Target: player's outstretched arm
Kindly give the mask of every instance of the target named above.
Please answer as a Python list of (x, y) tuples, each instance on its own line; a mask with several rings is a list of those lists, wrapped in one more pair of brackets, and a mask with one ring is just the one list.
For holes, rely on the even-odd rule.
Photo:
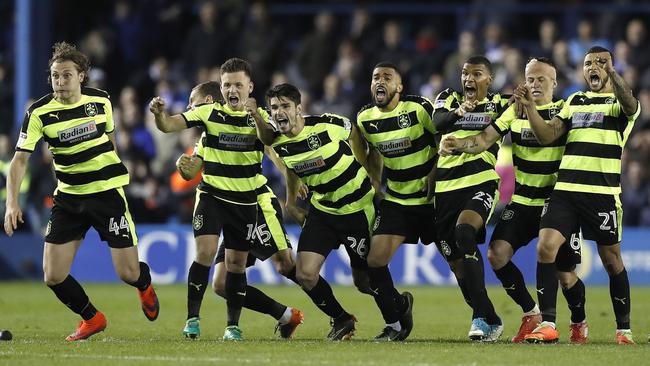
[(442, 139), (439, 149), (439, 154), (442, 156), (448, 156), (458, 152), (473, 154), (477, 154), (486, 150), (496, 142), (501, 137), (494, 127), (490, 125), (480, 133), (480, 134), (463, 138), (459, 138), (449, 135)]
[(256, 126), (257, 135), (259, 139), (264, 145), (268, 146), (272, 145), (275, 135), (275, 131), (272, 125), (266, 122), (259, 112), (257, 107), (257, 103), (255, 99), (249, 97), (245, 104), (245, 108), (248, 113), (252, 116), (255, 122)]
[(169, 116), (165, 111), (165, 102), (163, 98), (157, 96), (150, 101), (149, 110), (155, 115), (155, 121), (157, 128), (161, 131), (166, 133), (171, 132), (175, 132), (183, 130), (187, 128), (187, 125), (184, 118), (180, 115)]
[(179, 158), (176, 163), (176, 167), (179, 173), (184, 180), (188, 181), (193, 179), (198, 174), (201, 169), (203, 165), (203, 159), (195, 154), (190, 155), (186, 154), (182, 154)]
[(22, 211), (18, 202), (18, 198), (20, 187), (26, 171), (29, 158), (32, 153), (21, 151), (17, 151), (14, 156), (10, 164), (9, 173), (7, 179), (7, 187), (6, 210), (4, 220), (4, 229), (8, 236), (12, 236), (14, 231), (17, 229), (19, 222), (24, 223)]
[(519, 85), (515, 90), (514, 95), (516, 102), (521, 104), (523, 106), (534, 134), (539, 143), (543, 145), (548, 145), (555, 141), (567, 132), (566, 127), (560, 118), (555, 117), (547, 123), (538, 112), (532, 99), (531, 91), (525, 85)]

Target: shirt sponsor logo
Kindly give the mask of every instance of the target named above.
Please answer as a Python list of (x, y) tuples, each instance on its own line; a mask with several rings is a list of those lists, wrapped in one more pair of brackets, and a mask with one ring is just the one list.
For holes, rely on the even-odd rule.
[(522, 142), (523, 141), (530, 141), (534, 142), (537, 141), (537, 140), (532, 129), (528, 128), (522, 128), (520, 134)]
[(401, 138), (382, 142), (378, 142), (376, 146), (377, 150), (381, 153), (388, 156), (399, 153), (403, 152), (412, 146), (412, 143), (409, 137)]
[(293, 165), (294, 171), (298, 173), (307, 173), (311, 172), (316, 171), (326, 166), (325, 161), (322, 156), (318, 156), (318, 157), (297, 163)]
[(490, 124), (492, 120), (490, 116), (484, 113), (466, 113), (464, 116), (455, 122), (455, 125), (461, 126), (461, 128), (466, 129), (483, 129)]
[(219, 135), (219, 147), (229, 148), (230, 149), (243, 151), (252, 149), (255, 145), (256, 139), (256, 135), (229, 133), (220, 132)]
[(97, 136), (97, 127), (94, 121), (90, 121), (64, 130), (58, 131), (58, 137), (61, 142), (75, 143), (89, 140)]
[(572, 118), (572, 128), (583, 128), (602, 127), (604, 120), (604, 112), (574, 112)]

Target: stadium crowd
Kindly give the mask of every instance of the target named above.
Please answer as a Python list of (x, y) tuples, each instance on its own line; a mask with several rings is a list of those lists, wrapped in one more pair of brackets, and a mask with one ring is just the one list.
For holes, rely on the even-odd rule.
[[(237, 56), (250, 61), (253, 67), (254, 95), (261, 106), (263, 93), (271, 86), (287, 81), (301, 88), (303, 111), (315, 114), (332, 112), (353, 118), (362, 106), (370, 102), (369, 88), (372, 65), (383, 60), (396, 63), (404, 76), (405, 94), (420, 94), (433, 100), (447, 86), (460, 90), (460, 69), (464, 60), (475, 54), (484, 54), (495, 65), (493, 90), (509, 94), (523, 80), (524, 65), (530, 56), (551, 57), (558, 70), (558, 99), (586, 88), (582, 75), (582, 59), (589, 46), (600, 45), (613, 50), (616, 70), (625, 78), (643, 107), (623, 156), (622, 199), (625, 212), (624, 224), (630, 226), (650, 226), (650, 81), (650, 59), (647, 24), (641, 14), (611, 13), (577, 19), (576, 23), (561, 22), (556, 13), (511, 16), (477, 10), (471, 5), (465, 5), (464, 24), (456, 24), (450, 14), (389, 15), (358, 6), (351, 10), (334, 13), (327, 11), (297, 15), (273, 10), (275, 5), (260, 1), (205, 1), (181, 2), (166, 0), (127, 1), (96, 1), (76, 9), (68, 5), (53, 24), (57, 39), (75, 43), (91, 60), (90, 86), (107, 90), (112, 97), (119, 153), (131, 175), (131, 183), (126, 190), (134, 220), (139, 223), (191, 222), (194, 186), (179, 177), (174, 164), (180, 153), (192, 150), (201, 131), (191, 129), (179, 134), (157, 133), (152, 114), (147, 112), (148, 101), (155, 95), (163, 96), (172, 114), (184, 112), (192, 85), (219, 78), (219, 65), (229, 57)], [(21, 190), (31, 228), (40, 231), (46, 223), (56, 182), (52, 169), (50, 153), (42, 145), (30, 167), (29, 176)], [(4, 201), (4, 178), (16, 138), (13, 126), (12, 60), (14, 49), (9, 33), (3, 30), (0, 45), (0, 156), (0, 198)], [(264, 172), (277, 195), (285, 194), (283, 178), (269, 161), (265, 161)], [(90, 5), (102, 17), (84, 22), (67, 22), (85, 12)], [(11, 26), (9, 21), (4, 21), (2, 28)]]

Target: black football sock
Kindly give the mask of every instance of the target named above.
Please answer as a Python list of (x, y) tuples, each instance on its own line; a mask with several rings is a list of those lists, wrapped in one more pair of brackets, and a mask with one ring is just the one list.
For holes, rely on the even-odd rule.
[(563, 294), (566, 300), (571, 313), (571, 323), (579, 323), (585, 320), (585, 304), (586, 300), (584, 283), (578, 278), (577, 282), (570, 288), (566, 289), (562, 289)]
[(383, 267), (372, 268), (368, 268), (368, 273), (371, 289), (376, 293), (375, 300), (378, 306), (386, 324), (393, 324), (400, 320), (400, 311), (397, 300), (400, 296), (396, 289), (395, 289), (391, 275), (387, 266), (381, 266)]
[(545, 263), (537, 262), (536, 276), (538, 304), (541, 312), (543, 321), (546, 321), (555, 323), (556, 319), (556, 309), (558, 282), (556, 275), (556, 267), (555, 263)]
[(279, 303), (255, 287), (247, 286), (246, 289), (246, 294), (243, 305), (245, 308), (265, 314), (267, 314), (278, 320), (282, 317), (287, 307)]
[(630, 329), (630, 313), (631, 305), (629, 280), (625, 267), (622, 271), (617, 274), (610, 277), (610, 296), (616, 319), (617, 329)]
[(61, 283), (54, 285), (47, 285), (55, 294), (60, 301), (74, 312), (80, 315), (85, 320), (90, 320), (98, 312), (92, 304), (91, 304), (87, 295), (79, 283), (69, 274)]
[(132, 286), (137, 288), (138, 290), (142, 291), (146, 290), (151, 283), (150, 269), (148, 265), (143, 262), (139, 262), (140, 272), (139, 278), (135, 282), (131, 283), (126, 282)]
[(209, 281), (209, 276), (210, 266), (205, 266), (197, 262), (193, 262), (189, 269), (187, 291), (187, 318), (198, 317), (200, 313), (200, 310), (205, 291)]
[(523, 275), (516, 265), (510, 260), (506, 265), (499, 269), (494, 271), (495, 274), (500, 281), (507, 294), (522, 308), (522, 312), (529, 312), (534, 308), (535, 302), (526, 287)]
[(319, 309), (332, 318), (337, 318), (344, 314), (347, 314), (335, 297), (331, 288), (327, 281), (320, 276), (317, 284), (310, 290), (303, 289), (308, 295)]
[(228, 271), (226, 274), (225, 286), (227, 309), (227, 326), (238, 325), (238, 323), (246, 294), (247, 284), (246, 273), (236, 273)]

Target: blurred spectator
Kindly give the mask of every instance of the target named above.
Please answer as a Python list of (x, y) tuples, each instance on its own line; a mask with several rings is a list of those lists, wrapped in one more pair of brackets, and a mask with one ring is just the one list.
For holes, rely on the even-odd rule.
[(633, 160), (628, 162), (626, 169), (627, 174), (623, 175), (621, 182), (622, 190), (621, 201), (624, 206), (623, 224), (630, 226), (639, 226), (641, 219), (641, 215), (643, 208), (647, 205), (649, 197), (648, 194), (649, 187), (647, 181), (647, 176), (643, 170), (643, 164), (638, 160)]
[(350, 118), (352, 117), (353, 107), (349, 100), (344, 97), (341, 92), (339, 78), (334, 74), (330, 74), (324, 79), (323, 88), (324, 92), (322, 98), (314, 102), (311, 110), (313, 114), (334, 113)]
[(573, 64), (582, 64), (586, 52), (591, 46), (598, 45), (611, 50), (611, 44), (608, 40), (602, 39), (597, 39), (594, 33), (593, 24), (588, 19), (583, 19), (577, 23), (577, 37), (570, 40), (568, 44), (569, 48), (569, 53), (570, 59)]
[(314, 95), (320, 96), (322, 91), (322, 83), (324, 78), (330, 71), (336, 61), (337, 51), (337, 37), (334, 31), (334, 18), (332, 14), (328, 12), (321, 12), (316, 15), (314, 19), (314, 25), (315, 29), (304, 37), (301, 42), (301, 48), (297, 51), (296, 60), (300, 76), (305, 81), (310, 92)]
[(538, 41), (529, 51), (531, 57), (546, 57), (552, 59), (553, 55), (553, 50), (555, 43), (558, 39), (558, 31), (557, 26), (555, 22), (549, 19), (546, 19), (540, 23), (538, 33), (539, 37)]

